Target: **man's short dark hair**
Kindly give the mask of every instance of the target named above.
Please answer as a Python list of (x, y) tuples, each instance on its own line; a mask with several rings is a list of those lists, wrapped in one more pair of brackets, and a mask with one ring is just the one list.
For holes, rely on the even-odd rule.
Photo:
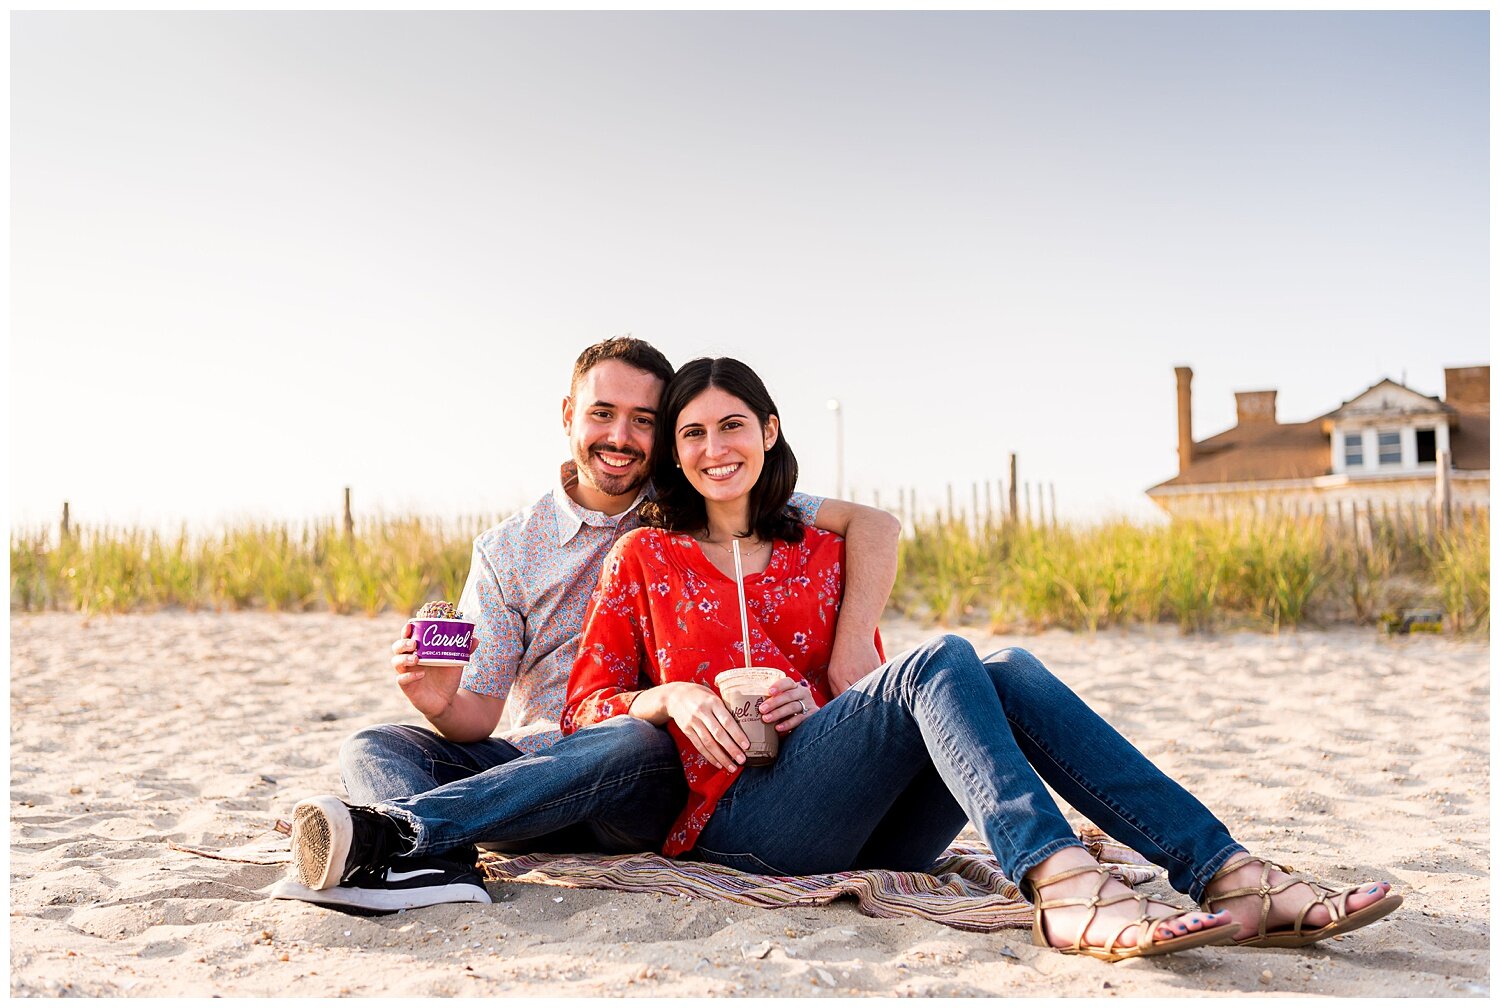
[(573, 371), (570, 387), (570, 395), (576, 393), (577, 386), (590, 370), (606, 360), (618, 360), (661, 379), (665, 383), (671, 381), (674, 376), (674, 369), (662, 353), (646, 341), (628, 336), (610, 337), (588, 347), (578, 356)]

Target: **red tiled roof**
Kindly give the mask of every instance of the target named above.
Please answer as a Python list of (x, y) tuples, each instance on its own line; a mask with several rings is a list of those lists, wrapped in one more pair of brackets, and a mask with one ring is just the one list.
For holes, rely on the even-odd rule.
[(1328, 436), (1322, 431), (1323, 416), (1303, 423), (1287, 424), (1259, 422), (1239, 425), (1194, 445), (1192, 462), (1184, 472), (1158, 485), (1163, 486), (1312, 478), (1332, 472)]
[[(1240, 424), (1193, 446), (1193, 461), (1186, 471), (1151, 488), (1186, 485), (1307, 479), (1332, 473), (1330, 441), (1322, 426), (1331, 413), (1305, 422), (1292, 424), (1264, 423)], [(1454, 469), (1487, 471), (1489, 467), (1489, 412), (1464, 403), (1457, 411), (1457, 429), (1450, 432)]]

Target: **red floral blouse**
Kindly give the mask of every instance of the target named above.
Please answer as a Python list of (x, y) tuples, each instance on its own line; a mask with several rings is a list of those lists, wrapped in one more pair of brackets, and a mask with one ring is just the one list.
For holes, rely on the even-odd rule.
[[(606, 559), (598, 588), (589, 607), (561, 721), (563, 734), (628, 713), (645, 677), (653, 684), (689, 680), (712, 688), (715, 674), (745, 664), (735, 582), (712, 565), (690, 535), (643, 527), (623, 536)], [(802, 543), (775, 542), (766, 571), (744, 577), (753, 665), (784, 670), (794, 679), (806, 679), (819, 707), (830, 700), (827, 673), (843, 586), (843, 539), (809, 526)], [(718, 770), (703, 757), (674, 723), (667, 724), (682, 756), (690, 799), (669, 833), (663, 852), (670, 856), (692, 849), (718, 802), (741, 772)]]

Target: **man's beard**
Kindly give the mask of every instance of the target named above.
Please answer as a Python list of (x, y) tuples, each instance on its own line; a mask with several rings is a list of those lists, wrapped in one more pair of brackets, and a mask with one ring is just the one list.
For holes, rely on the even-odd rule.
[(611, 497), (622, 496), (637, 490), (646, 482), (649, 474), (645, 467), (633, 468), (625, 472), (618, 472), (611, 469), (594, 454), (600, 450), (644, 461), (645, 455), (634, 448), (618, 448), (606, 442), (599, 442), (585, 448), (575, 449), (575, 459), (581, 479), (585, 478), (599, 491)]

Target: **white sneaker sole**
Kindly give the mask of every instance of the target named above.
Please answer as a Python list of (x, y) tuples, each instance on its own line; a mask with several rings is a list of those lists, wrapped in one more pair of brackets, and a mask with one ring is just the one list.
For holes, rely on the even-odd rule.
[(272, 887), (269, 894), (272, 899), (293, 899), (317, 905), (383, 913), (447, 903), (493, 903), (492, 899), (484, 888), (464, 883), (403, 891), (334, 886), (326, 889), (312, 889), (289, 877), (281, 880)]
[(323, 890), (337, 885), (344, 873), (353, 833), (352, 819), (345, 805), (337, 797), (325, 795), (300, 802), (294, 809), (291, 839), (294, 865), (298, 883), (311, 890)]

